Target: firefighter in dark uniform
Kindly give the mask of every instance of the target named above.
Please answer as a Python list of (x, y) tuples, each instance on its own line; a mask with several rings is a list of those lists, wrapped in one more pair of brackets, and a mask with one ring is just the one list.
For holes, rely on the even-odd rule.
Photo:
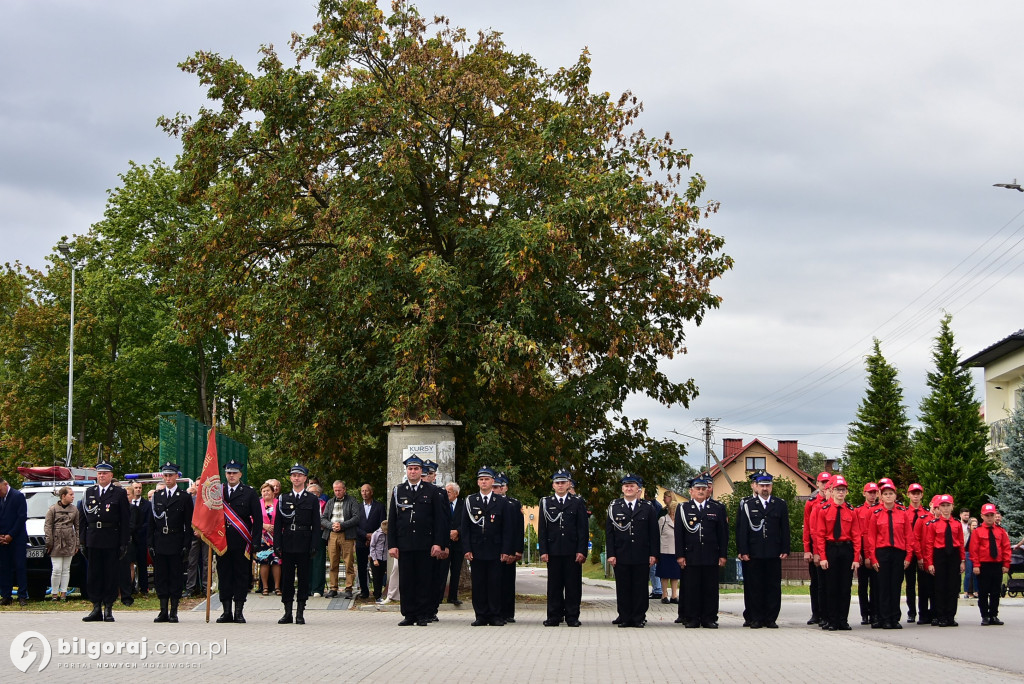
[(243, 610), (247, 595), (252, 585), (252, 545), (262, 538), (262, 509), (260, 496), (253, 488), (241, 482), (241, 464), (233, 460), (227, 463), (224, 468), (226, 482), (222, 487), (222, 500), (224, 507), (227, 548), (224, 554), (217, 557), (217, 569), (219, 580), (219, 591), (224, 613), (215, 620), (219, 623), (246, 623)]
[(470, 562), (472, 585), (472, 601), (476, 618), (471, 626), (503, 626), (506, 622), (501, 616), (502, 582), (502, 565), (514, 556), (512, 511), (506, 499), (492, 490), (496, 473), (485, 465), (478, 471), (477, 480), (479, 491), (467, 497), (460, 535), (465, 545), (465, 559)]
[(719, 590), (719, 568), (724, 567), (727, 555), (729, 533), (726, 510), (723, 504), (707, 497), (711, 478), (699, 477), (690, 481), (690, 500), (677, 506), (675, 527), (677, 560), (683, 571), (683, 619), (685, 627), (718, 629)]
[(193, 542), (192, 518), (194, 505), (191, 495), (177, 484), (179, 469), (177, 464), (167, 462), (161, 468), (165, 488), (155, 491), (152, 506), (153, 517), (149, 541), (154, 570), (154, 584), (160, 605), (160, 611), (154, 622), (178, 623), (177, 611), (184, 584), (184, 563)]
[[(433, 573), (433, 585), (436, 590), (432, 597), (431, 614), (430, 621), (435, 622), (439, 621), (438, 612), (447, 576), (447, 572), (450, 565), (449, 553), (450, 547), (446, 547), (438, 557), (432, 557)], [(422, 481), (434, 486), (438, 496), (447, 509), (449, 505), (446, 489), (436, 485), (436, 480), (438, 464), (431, 460), (424, 460), (422, 468)]]
[(507, 495), (510, 481), (506, 473), (498, 473), (495, 482), (493, 489), (496, 493), (504, 497), (510, 506), (510, 524), (513, 541), (512, 553), (508, 561), (502, 564), (501, 569), (502, 576), (500, 617), (507, 623), (515, 623), (516, 570), (518, 561), (522, 559), (524, 548), (523, 532), (525, 524), (521, 501)]
[(777, 620), (781, 607), (781, 571), (782, 559), (787, 558), (790, 550), (790, 531), (788, 507), (784, 500), (772, 496), (773, 476), (762, 469), (751, 476), (755, 495), (743, 499), (740, 504), (736, 525), (737, 550), (742, 563), (744, 583), (745, 625), (755, 629), (763, 627), (777, 628)]
[(582, 590), (582, 566), (585, 561), (589, 538), (588, 527), (588, 516), (583, 499), (569, 493), (571, 478), (567, 471), (562, 470), (553, 474), (552, 481), (555, 495), (542, 498), (540, 502), (539, 541), (540, 561), (547, 563), (547, 619), (542, 623), (546, 626), (558, 626), (564, 619), (569, 627), (579, 627)]
[(85, 551), (87, 562), (87, 589), (93, 605), (92, 611), (82, 619), (87, 622), (96, 621), (113, 622), (112, 607), (118, 592), (119, 560), (127, 555), (130, 536), (130, 515), (128, 497), (123, 489), (112, 484), (113, 468), (109, 462), (102, 461), (96, 465), (97, 484), (89, 487), (84, 494), (81, 510), (84, 514), (84, 520), (80, 527), (80, 545)]
[(317, 552), (320, 539), (320, 521), (321, 515), (319, 498), (306, 490), (309, 469), (297, 463), (291, 467), (289, 475), (293, 491), (281, 494), (278, 500), (278, 511), (275, 517), (273, 538), (276, 557), (281, 558), (281, 591), (285, 614), (279, 619), (278, 624), (289, 624), (293, 622), (292, 606), (296, 593), (296, 572), (298, 573), (297, 599), (294, 624), (305, 624), (304, 609), (309, 594), (310, 572), (310, 561)]
[(389, 503), (388, 534), (389, 556), (397, 560), (402, 598), (400, 605), (403, 617), (400, 626), (416, 625), (425, 626), (431, 621), (435, 597), (433, 577), (435, 558), (440, 558), (450, 541), (450, 512), (433, 485), (422, 480), (423, 461), (414, 455), (404, 461), (407, 480), (395, 487)]
[(617, 616), (615, 623), (621, 628), (633, 627), (640, 628), (644, 627), (650, 600), (647, 589), (649, 570), (656, 560), (659, 553), (660, 537), (657, 527), (657, 511), (649, 501), (638, 497), (643, 484), (642, 479), (634, 474), (627, 474), (621, 481), (623, 497), (614, 500), (609, 504), (606, 521), (606, 546), (608, 564), (614, 567), (615, 577)]

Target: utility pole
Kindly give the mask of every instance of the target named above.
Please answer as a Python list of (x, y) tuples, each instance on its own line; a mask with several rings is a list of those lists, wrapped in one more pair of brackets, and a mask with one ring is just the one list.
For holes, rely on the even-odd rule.
[(700, 420), (704, 425), (705, 460), (704, 470), (706, 471), (710, 469), (713, 456), (713, 425), (721, 419), (715, 419), (706, 417)]

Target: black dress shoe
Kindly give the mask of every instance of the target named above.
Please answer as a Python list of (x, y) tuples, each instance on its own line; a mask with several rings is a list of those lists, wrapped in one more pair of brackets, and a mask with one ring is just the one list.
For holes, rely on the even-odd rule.
[(758, 629), (762, 628), (763, 625), (758, 621), (751, 621), (753, 622), (749, 622), (747, 626), (748, 626), (752, 629)]
[(871, 622), (870, 618), (862, 618), (861, 623), (861, 625), (867, 625), (871, 624)]
[(278, 620), (278, 624), (293, 624), (293, 617), (291, 612), (289, 612), (284, 615)]
[(635, 628), (644, 628), (646, 624), (646, 620), (645, 620), (638, 623), (634, 623), (632, 626)]
[[(102, 612), (99, 604), (94, 604), (91, 612), (86, 616), (81, 619), (85, 622), (102, 621), (103, 619)], [(8, 602), (11, 601), (7, 598)]]
[(344, 592), (344, 598), (347, 599), (351, 600), (353, 597), (353, 593), (351, 589), (346, 589)]
[(474, 620), (471, 624), (471, 626), (487, 626), (490, 624), (487, 620), (483, 620), (477, 619), (479, 620)]
[(7, 606), (12, 605), (13, 602), (11, 597), (3, 597), (0, 601), (0, 606)]
[(838, 631), (838, 627), (830, 624), (827, 628), (827, 631), (834, 632), (834, 631)]
[(417, 626), (428, 626), (429, 624), (429, 619), (427, 620), (417, 620), (416, 623)]
[(1005, 624), (1005, 623), (996, 617), (991, 617), (990, 620), (990, 624), (994, 626), (1000, 626)]
[(656, 592), (652, 592), (649, 596), (650, 599), (658, 599), (662, 598), (662, 593)]
[(851, 626), (847, 623), (843, 623), (834, 628), (838, 631), (850, 631), (852, 630)]
[(450, 601), (451, 604), (456, 606), (460, 606), (464, 603), (460, 600), (457, 599), (453, 601)]
[(504, 621), (507, 623), (513, 624), (517, 621), (514, 618), (510, 617), (509, 618), (505, 618)]
[(936, 618), (934, 618), (930, 620), (930, 625), (933, 626), (937, 626), (935, 627), (941, 626), (940, 622), (941, 621)]
[(669, 598), (665, 597), (662, 597), (661, 599), (661, 603), (664, 604), (669, 604), (670, 602)]
[(620, 628), (629, 628), (633, 626), (633, 624), (631, 623), (626, 622), (622, 622), (618, 624), (619, 629)]
[(578, 620), (574, 620), (572, 621), (568, 621), (566, 622), (567, 626), (572, 627), (581, 627), (582, 623)]
[(718, 629), (718, 623), (714, 621), (706, 621), (701, 623), (701, 627), (708, 629)]
[(806, 624), (809, 625), (817, 624), (820, 622), (820, 618), (817, 616), (812, 614), (812, 616), (808, 620)]
[(954, 620), (950, 620), (943, 626), (950, 627), (957, 627), (960, 625)]
[(490, 625), (499, 627), (501, 626), (505, 626), (507, 620), (503, 619), (499, 618), (500, 619), (495, 619), (490, 621)]
[(23, 607), (27, 606), (27, 600), (24, 596), (19, 596), (18, 601), (19, 606)]
[(112, 607), (108, 606), (105, 606), (103, 612), (103, 622), (116, 622), (112, 614)]
[(872, 622), (871, 624), (871, 628), (874, 629), (880, 629), (884, 627), (882, 622)]
[(674, 621), (674, 623), (679, 624), (680, 624), (684, 623), (684, 619), (681, 617), (677, 617)]
[(671, 604), (678, 604), (679, 602), (678, 598), (673, 598), (669, 600)]
[(361, 592), (359, 595), (360, 598), (364, 599), (369, 598), (369, 593), (367, 592)]
[(916, 615), (908, 615), (907, 622), (909, 624), (914, 624), (916, 621)]
[(750, 627), (752, 623), (751, 622), (751, 621), (747, 619), (746, 618), (742, 624), (742, 627)]
[(217, 623), (234, 623), (234, 618), (233, 614), (229, 612), (225, 612), (214, 621)]
[(689, 629), (702, 627), (700, 621), (692, 620), (694, 621), (689, 621), (684, 624), (684, 627)]
[(618, 625), (619, 624), (623, 621), (622, 620), (620, 617), (616, 617), (612, 622), (612, 624)]
[(544, 620), (542, 624), (547, 627), (556, 627), (560, 625), (560, 621), (550, 620)]
[(764, 627), (771, 629), (778, 629), (779, 627), (777, 623), (773, 621), (771, 622), (765, 623)]
[(411, 626), (416, 624), (416, 619), (408, 617), (398, 623), (398, 626)]
[(983, 626), (987, 626), (991, 625), (991, 619), (986, 617), (981, 619), (981, 625)]
[(294, 624), (300, 625), (304, 625), (305, 623), (304, 617), (301, 613), (297, 613), (294, 620)]

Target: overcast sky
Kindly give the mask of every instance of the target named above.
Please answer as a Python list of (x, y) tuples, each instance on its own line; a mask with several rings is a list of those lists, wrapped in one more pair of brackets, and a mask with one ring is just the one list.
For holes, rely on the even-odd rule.
[[(706, 198), (721, 201), (721, 210), (707, 225), (725, 238), (736, 269), (714, 286), (725, 302), (689, 335), (687, 354), (665, 363), (674, 378), (694, 377), (702, 392), (687, 410), (634, 400), (629, 413), (650, 418), (656, 435), (700, 435), (699, 417), (719, 418), (715, 442), (727, 437), (799, 440), (802, 448), (839, 455), (864, 387), (863, 359), (877, 335), (887, 358), (898, 367), (912, 421), (924, 392), (931, 345), (943, 307), (954, 315), (953, 329), (966, 356), (1024, 327), (1020, 303), (1024, 277), (1024, 194), (991, 187), (1024, 175), (1024, 66), (1020, 37), (1024, 8), (1020, 1), (857, 3), (727, 1), (663, 2), (449, 0), (418, 3), (423, 15), (445, 12), (457, 26), (499, 29), (512, 50), (529, 52), (550, 70), (574, 62), (585, 46), (592, 52), (594, 91), (632, 91), (646, 103), (641, 125), (650, 133), (671, 132), (709, 183)], [(175, 64), (200, 49), (234, 56), (253, 69), (260, 44), (272, 43), (284, 52), (291, 32), (308, 33), (317, 18), (310, 0), (177, 0), (170, 2), (2, 0), (0, 18), (0, 260), (40, 267), (61, 236), (84, 232), (101, 217), (106, 196), (130, 161), (173, 160), (180, 147), (154, 125), (158, 116), (198, 110), (205, 92)], [(695, 464), (704, 448), (695, 440), (677, 436), (690, 444)]]

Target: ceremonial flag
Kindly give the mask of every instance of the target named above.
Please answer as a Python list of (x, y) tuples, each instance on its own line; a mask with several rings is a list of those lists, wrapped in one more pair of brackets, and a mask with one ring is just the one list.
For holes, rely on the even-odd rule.
[(198, 483), (192, 522), (192, 526), (196, 534), (204, 541), (219, 555), (223, 555), (227, 550), (222, 485), (220, 480), (216, 441), (216, 428), (212, 427), (209, 433), (207, 449), (201, 476)]

